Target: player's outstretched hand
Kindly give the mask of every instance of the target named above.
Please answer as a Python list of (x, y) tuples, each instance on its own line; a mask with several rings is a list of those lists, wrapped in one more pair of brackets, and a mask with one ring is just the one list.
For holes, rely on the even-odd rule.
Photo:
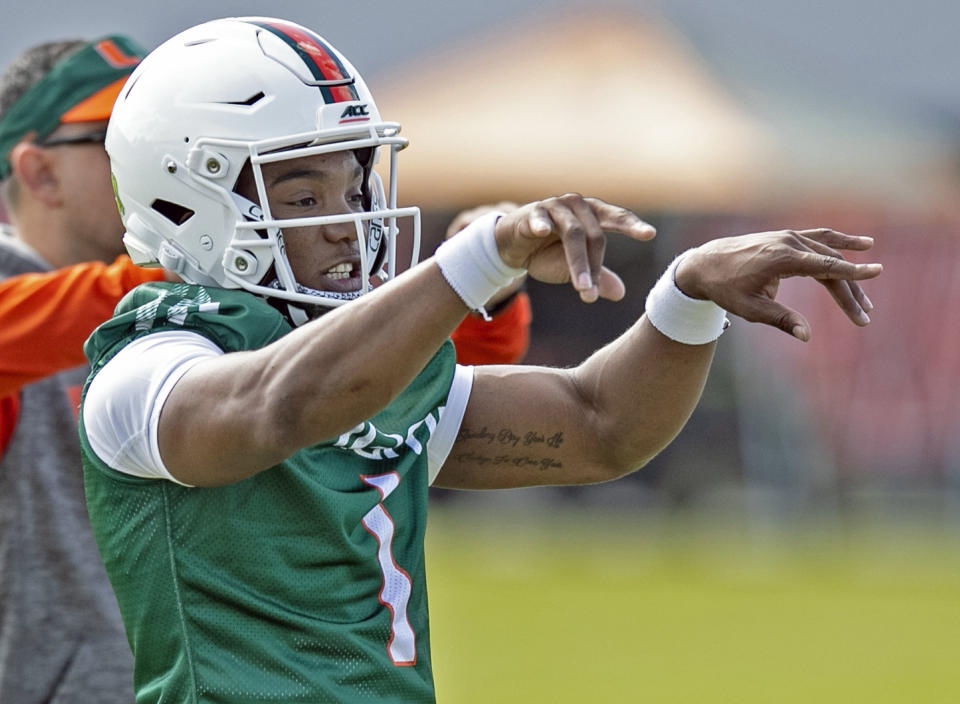
[(618, 233), (643, 242), (654, 237), (655, 229), (631, 211), (595, 198), (587, 198), (573, 193), (527, 204), (504, 215), (496, 224), (495, 235), (501, 258), (510, 266), (526, 268), (532, 278), (549, 283), (572, 282), (584, 302), (593, 302), (600, 298), (619, 301), (626, 291), (621, 278), (603, 265), (606, 233)]
[(680, 262), (675, 275), (676, 285), (690, 297), (711, 300), (727, 311), (752, 322), (761, 322), (778, 328), (803, 341), (810, 338), (810, 325), (803, 315), (775, 300), (781, 279), (799, 276), (814, 278), (827, 288), (839, 306), (856, 325), (865, 326), (870, 322), (868, 314), (874, 307), (857, 281), (877, 277), (883, 269), (880, 263), (857, 264), (846, 261), (838, 250), (866, 251), (873, 246), (873, 238), (846, 235), (830, 229), (811, 230), (767, 232), (713, 240), (693, 250)]

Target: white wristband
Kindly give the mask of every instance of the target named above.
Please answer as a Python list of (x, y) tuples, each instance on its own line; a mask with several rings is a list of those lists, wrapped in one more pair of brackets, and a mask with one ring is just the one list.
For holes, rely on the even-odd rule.
[(712, 301), (691, 298), (682, 292), (675, 283), (675, 272), (680, 262), (692, 250), (688, 250), (677, 257), (673, 261), (651, 290), (646, 301), (646, 314), (648, 319), (662, 334), (675, 341), (691, 345), (700, 345), (715, 341), (730, 324), (725, 311)]
[(485, 303), (499, 290), (525, 273), (525, 269), (511, 267), (505, 264), (499, 254), (494, 235), (494, 229), (497, 221), (504, 213), (490, 212), (472, 222), (462, 231), (446, 241), (437, 249), (434, 258), (447, 282), (470, 309), (482, 313), (485, 319), (490, 320), (484, 308)]

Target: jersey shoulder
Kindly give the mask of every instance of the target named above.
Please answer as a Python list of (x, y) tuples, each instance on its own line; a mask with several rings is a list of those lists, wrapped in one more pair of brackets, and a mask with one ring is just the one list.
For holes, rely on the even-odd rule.
[(97, 328), (85, 344), (85, 353), (95, 369), (107, 361), (121, 348), (137, 337), (160, 331), (185, 330), (204, 335), (225, 351), (236, 351), (258, 349), (278, 339), (293, 329), (279, 312), (261, 299), (246, 292), (193, 285), (164, 282), (149, 282), (136, 287), (125, 296), (116, 307), (113, 318)]

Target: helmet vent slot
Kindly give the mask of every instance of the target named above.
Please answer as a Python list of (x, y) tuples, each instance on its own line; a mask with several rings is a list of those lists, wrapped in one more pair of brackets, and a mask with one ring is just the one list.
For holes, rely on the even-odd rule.
[(161, 199), (155, 199), (151, 205), (151, 208), (165, 217), (177, 226), (181, 225), (188, 221), (194, 215), (194, 211), (180, 205)]
[(131, 81), (124, 94), (124, 100), (128, 99), (135, 86), (136, 86), (140, 79), (139, 75)]
[(251, 106), (258, 102), (266, 96), (262, 91), (251, 96), (245, 100), (241, 101), (228, 101), (224, 104), (234, 105)]

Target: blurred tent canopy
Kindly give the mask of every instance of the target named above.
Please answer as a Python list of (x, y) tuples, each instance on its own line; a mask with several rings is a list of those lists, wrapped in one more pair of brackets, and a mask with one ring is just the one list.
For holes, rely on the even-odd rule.
[(411, 144), (401, 157), (401, 200), (438, 210), (507, 198), (521, 202), (574, 190), (634, 207), (690, 211), (725, 211), (739, 209), (760, 195), (773, 155), (773, 139), (712, 78), (706, 66), (679, 36), (658, 19), (612, 11), (598, 13), (581, 10), (543, 20), (543, 16), (443, 53), (436, 53), (371, 82), (383, 118), (399, 121)]

